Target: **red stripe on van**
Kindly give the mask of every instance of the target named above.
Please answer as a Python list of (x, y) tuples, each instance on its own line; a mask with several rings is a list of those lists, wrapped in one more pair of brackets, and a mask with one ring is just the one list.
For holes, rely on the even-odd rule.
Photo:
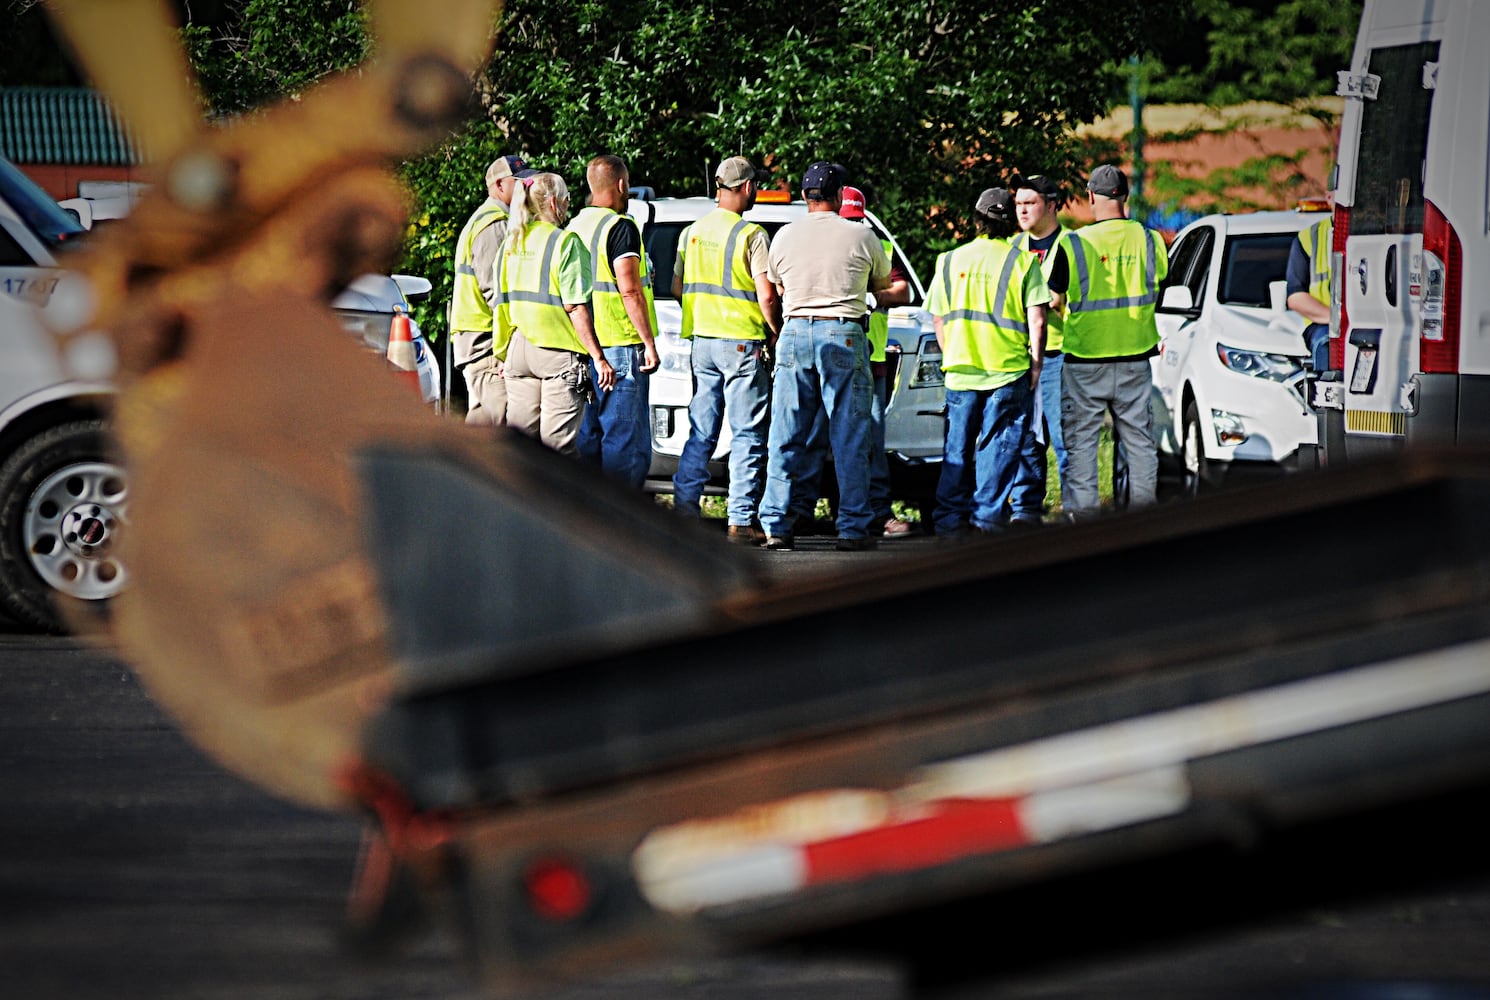
[(1462, 300), (1463, 254), (1461, 242), (1442, 212), (1430, 201), (1425, 201), (1423, 232), (1423, 248), (1426, 253), (1432, 253), (1444, 266), (1443, 309), (1443, 335), (1441, 339), (1420, 338), (1420, 370), (1426, 373), (1457, 373), (1459, 369), (1459, 353)]

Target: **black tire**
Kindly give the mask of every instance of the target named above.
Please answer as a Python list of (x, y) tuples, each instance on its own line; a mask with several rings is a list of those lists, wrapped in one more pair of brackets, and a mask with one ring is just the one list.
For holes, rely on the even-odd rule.
[(1216, 463), (1206, 458), (1201, 436), (1203, 432), (1196, 403), (1193, 399), (1187, 402), (1184, 409), (1180, 445), (1180, 465), (1181, 495), (1190, 499), (1216, 487), (1220, 481)]
[(118, 533), (127, 522), (127, 483), (124, 471), (112, 454), (102, 420), (82, 420), (51, 427), (23, 443), (0, 468), (0, 609), (23, 624), (53, 632), (66, 632), (67, 623), (59, 612), (59, 602), (67, 602), (86, 615), (105, 618), (109, 601), (125, 586), (127, 575), (116, 554)]

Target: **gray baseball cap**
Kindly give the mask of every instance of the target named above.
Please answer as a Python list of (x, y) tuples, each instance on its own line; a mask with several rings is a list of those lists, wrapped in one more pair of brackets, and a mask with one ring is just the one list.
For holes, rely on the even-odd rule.
[(1087, 185), (1087, 190), (1096, 195), (1112, 198), (1126, 198), (1129, 193), (1128, 177), (1114, 164), (1103, 164), (1094, 169)]

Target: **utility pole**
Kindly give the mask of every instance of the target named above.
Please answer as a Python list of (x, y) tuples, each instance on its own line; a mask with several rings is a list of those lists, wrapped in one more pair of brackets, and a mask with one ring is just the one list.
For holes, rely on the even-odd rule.
[(1129, 204), (1130, 216), (1142, 223), (1147, 214), (1143, 193), (1145, 169), (1143, 150), (1145, 133), (1143, 124), (1144, 90), (1140, 57), (1134, 53), (1129, 60), (1129, 92), (1132, 117), (1132, 130), (1130, 134), (1131, 164), (1132, 177)]

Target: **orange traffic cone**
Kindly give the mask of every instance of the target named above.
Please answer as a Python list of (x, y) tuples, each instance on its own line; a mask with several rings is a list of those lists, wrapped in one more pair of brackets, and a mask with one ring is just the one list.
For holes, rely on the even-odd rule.
[(412, 337), (410, 321), (407, 315), (400, 310), (395, 312), (391, 322), (389, 341), (387, 351), (387, 360), (392, 366), (400, 371), (401, 376), (411, 384), (416, 392), (420, 392), (420, 383)]

